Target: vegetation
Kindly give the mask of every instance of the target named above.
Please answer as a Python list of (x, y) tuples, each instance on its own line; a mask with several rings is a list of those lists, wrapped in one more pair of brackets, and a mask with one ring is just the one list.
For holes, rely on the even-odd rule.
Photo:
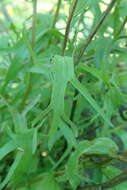
[[(126, 190), (127, 186), (127, 121), (127, 33), (127, 16), (126, 12), (127, 0), (112, 0), (108, 1), (100, 0), (57, 0), (49, 12), (39, 12), (36, 5), (43, 5), (43, 1), (35, 0), (23, 1), (32, 9), (17, 7), (16, 1), (6, 0), (1, 0), (0, 31), (0, 130), (0, 190), (7, 190), (98, 190), (102, 189), (117, 190)], [(16, 18), (8, 11), (7, 6), (11, 3), (16, 12)]]

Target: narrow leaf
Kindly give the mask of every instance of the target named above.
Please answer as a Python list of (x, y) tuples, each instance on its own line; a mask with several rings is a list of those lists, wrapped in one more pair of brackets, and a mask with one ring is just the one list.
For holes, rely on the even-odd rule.
[(95, 112), (96, 110), (98, 114), (99, 113), (107, 124), (110, 126), (114, 126), (113, 125), (106, 116), (103, 111), (98, 105), (97, 103), (92, 97), (87, 89), (75, 78), (72, 80), (71, 81), (72, 84), (84, 97), (91, 105), (95, 110)]
[(12, 141), (10, 141), (1, 148), (0, 149), (0, 160), (4, 158), (4, 156), (5, 156), (16, 148), (16, 144)]
[(8, 185), (7, 184), (10, 180), (14, 173), (22, 158), (23, 154), (23, 152), (19, 151), (16, 156), (15, 160), (10, 169), (7, 175), (2, 183), (1, 182), (0, 189), (2, 189), (6, 186), (4, 185)]

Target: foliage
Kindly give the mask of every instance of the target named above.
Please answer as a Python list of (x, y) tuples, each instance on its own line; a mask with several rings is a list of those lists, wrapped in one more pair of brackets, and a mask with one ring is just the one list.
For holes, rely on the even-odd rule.
[[(38, 0), (33, 0), (28, 2), (32, 8), (33, 12), (29, 17), (24, 18), (25, 22), (20, 21), (18, 26), (9, 13), (3, 11), (5, 18), (0, 24), (2, 27), (0, 39), (0, 121), (0, 158), (1, 162), (0, 169), (0, 189), (9, 190), (72, 190), (76, 190), (98, 189), (103, 188), (113, 190), (122, 190), (126, 189), (127, 184), (126, 180), (127, 176), (126, 162), (127, 150), (126, 138), (127, 138), (126, 126), (127, 114), (127, 66), (126, 25), (127, 19), (126, 10), (127, 2), (124, 0), (113, 0), (109, 2), (100, 0), (72, 0), (66, 1), (58, 0), (50, 13), (38, 13), (37, 8)], [(6, 11), (6, 5), (9, 1), (3, 0), (2, 3)]]

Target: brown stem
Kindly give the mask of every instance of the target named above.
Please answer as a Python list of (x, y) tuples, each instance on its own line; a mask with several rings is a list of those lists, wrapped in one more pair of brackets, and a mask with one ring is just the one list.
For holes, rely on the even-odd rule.
[(87, 43), (84, 43), (80, 50), (78, 55), (75, 61), (75, 64), (78, 64), (80, 61), (85, 51), (91, 42), (93, 38), (96, 34), (102, 25), (105, 19), (112, 9), (117, 0), (112, 0), (111, 2), (103, 14), (99, 21), (95, 27), (95, 29), (90, 33), (88, 38), (86, 42)]
[[(99, 188), (104, 189), (102, 190), (113, 187), (125, 181), (126, 179), (127, 181), (127, 170), (123, 172), (119, 175), (104, 183), (95, 185), (91, 185), (83, 187), (78, 187), (78, 189), (76, 190), (99, 190)], [(111, 155), (107, 154), (99, 155), (95, 154), (89, 155), (85, 155), (85, 157), (96, 157), (101, 158), (114, 159), (119, 160), (125, 162), (127, 162), (126, 158), (124, 159), (123, 155), (125, 155), (125, 158), (127, 154), (126, 150), (125, 152), (118, 153), (118, 155)], [(40, 181), (43, 180), (44, 176), (40, 176), (36, 177), (32, 179), (28, 180), (28, 182), (27, 183), (31, 185)], [(55, 176), (58, 176), (63, 175), (64, 171), (56, 171), (55, 174)], [(22, 183), (17, 185), (17, 188), (25, 186), (24, 185), (24, 183)], [(8, 187), (4, 190), (11, 190), (11, 187)]]
[[(102, 190), (114, 187), (117, 185), (118, 185), (123, 182), (127, 180), (127, 170), (126, 170), (119, 175), (111, 179), (104, 183), (95, 185), (90, 185), (83, 187), (78, 187), (77, 190), (97, 190), (101, 189)], [(38, 176), (40, 177), (37, 177), (27, 182), (30, 184), (31, 184), (31, 185), (40, 181), (43, 180), (44, 177), (42, 176)], [(23, 184), (19, 184), (17, 187), (17, 188), (22, 187), (25, 185)], [(4, 190), (11, 190), (11, 187), (8, 187)]]
[[(44, 178), (44, 176), (38, 176), (34, 178), (27, 181), (27, 184), (30, 185), (34, 184), (43, 180)], [(55, 176), (58, 176), (63, 175), (63, 171), (57, 171), (56, 173), (55, 171)], [(21, 183), (17, 185), (16, 188), (17, 189), (25, 186), (24, 183)], [(12, 190), (12, 188), (10, 187), (6, 187), (5, 190)]]
[[(43, 176), (39, 176), (35, 178), (27, 182), (27, 183), (31, 185), (40, 181), (43, 180), (44, 177)], [(15, 187), (17, 188), (24, 187), (24, 183), (23, 184), (19, 184)], [(13, 188), (10, 187), (8, 187), (4, 190), (11, 190)]]
[[(103, 23), (105, 19), (106, 18), (113, 7), (117, 0), (112, 0), (112, 1), (107, 8), (100, 19), (95, 28), (89, 35), (87, 42), (82, 46), (77, 57), (76, 56), (75, 64), (79, 64), (80, 61), (85, 51), (91, 42), (93, 38), (96, 34), (100, 28)], [(71, 114), (70, 119), (73, 121), (74, 116), (76, 108), (77, 103), (77, 99), (76, 101), (75, 99), (72, 105)], [(76, 90), (75, 89), (74, 97), (78, 95), (78, 91)], [(79, 80), (82, 81), (82, 80), (83, 79)]]
[(58, 0), (56, 11), (54, 17), (52, 28), (54, 28), (56, 24), (58, 17), (59, 13), (62, 0)]
[(107, 182), (106, 182), (103, 184), (102, 185), (103, 189), (105, 189), (113, 187), (127, 180), (127, 171), (122, 172), (120, 175), (119, 175), (115, 177)]
[(68, 21), (66, 27), (65, 35), (62, 49), (61, 55), (64, 56), (66, 47), (67, 45), (68, 38), (69, 36), (70, 28), (73, 16), (78, 2), (78, 0), (74, 0), (73, 5), (71, 11), (69, 15)]
[(96, 154), (92, 154), (90, 155), (85, 155), (85, 157), (91, 157), (89, 158), (93, 157), (102, 158), (110, 159), (119, 160), (123, 162), (127, 163), (127, 161), (126, 157), (122, 156), (122, 154), (115, 155), (105, 154), (98, 155)]
[(118, 185), (123, 182), (127, 180), (127, 170), (123, 172), (119, 175), (115, 177), (104, 183), (95, 185), (91, 185), (84, 187), (78, 187), (78, 189), (76, 190), (97, 190), (101, 189), (102, 190), (114, 187), (117, 185)]
[[(37, 0), (34, 0), (33, 3), (33, 13), (32, 28), (32, 38), (31, 45), (33, 51), (35, 46), (36, 28), (36, 24), (37, 10)], [(19, 110), (21, 113), (24, 108), (26, 101), (28, 97), (31, 92), (32, 88), (32, 73), (28, 73), (27, 78), (28, 76), (28, 85), (25, 92), (22, 100), (19, 107)], [(33, 65), (34, 61), (32, 55), (30, 58), (30, 65)]]

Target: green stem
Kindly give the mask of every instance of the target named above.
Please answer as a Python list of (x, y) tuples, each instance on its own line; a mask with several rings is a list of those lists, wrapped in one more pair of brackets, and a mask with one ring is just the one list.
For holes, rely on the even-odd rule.
[(124, 28), (126, 23), (127, 23), (127, 16), (126, 16), (118, 32), (116, 36), (118, 37), (121, 33)]
[(35, 44), (36, 30), (36, 24), (37, 10), (37, 0), (34, 0), (33, 3), (33, 14), (32, 27), (32, 42), (31, 45), (33, 51)]
[(73, 38), (72, 42), (73, 40), (73, 44), (75, 44), (76, 43), (79, 30), (79, 27), (83, 19), (84, 14), (87, 10), (85, 8), (84, 10), (80, 16), (80, 17), (77, 24), (74, 34)]
[[(37, 9), (37, 0), (33, 0), (33, 12), (32, 27), (32, 36), (31, 45), (33, 51), (35, 46), (36, 30), (36, 25)], [(24, 109), (26, 101), (28, 97), (32, 90), (32, 73), (28, 73), (27, 75), (27, 79), (28, 83), (27, 87), (22, 100), (19, 107), (19, 111), (22, 112), (23, 108)], [(30, 60), (30, 65), (33, 65), (34, 63), (33, 57), (31, 55)]]
[(75, 10), (78, 2), (78, 0), (74, 0), (73, 3), (72, 8), (69, 15), (68, 21), (66, 27), (65, 35), (62, 49), (61, 55), (64, 56), (66, 48), (69, 35), (70, 29), (71, 24)]
[(56, 23), (58, 19), (60, 8), (62, 0), (58, 0), (56, 11), (54, 17), (52, 28), (55, 28)]

